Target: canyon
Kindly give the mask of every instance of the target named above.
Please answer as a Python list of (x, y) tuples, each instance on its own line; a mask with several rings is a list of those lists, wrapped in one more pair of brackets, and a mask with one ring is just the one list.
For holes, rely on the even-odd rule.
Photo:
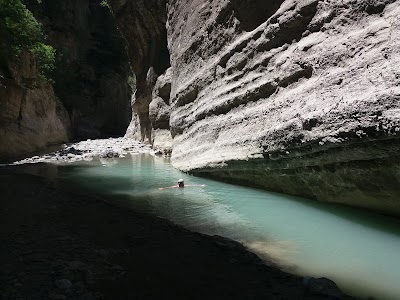
[[(396, 286), (400, 203), (400, 0), (106, 0), (0, 0), (0, 18), (4, 3), (22, 3), (40, 24), (44, 34), (41, 42), (55, 48), (55, 67), (45, 81), (40, 70), (40, 58), (26, 48), (19, 52), (17, 60), (4, 54), (13, 37), (0, 26), (0, 183), (2, 190), (0, 235), (2, 239), (0, 260), (5, 267), (0, 273), (0, 298), (109, 299), (134, 295), (144, 299), (164, 298), (241, 299), (245, 298), (348, 299), (329, 278), (345, 282), (346, 292), (367, 296), (399, 294)], [(331, 265), (315, 273), (301, 270), (295, 263), (285, 265), (274, 256), (298, 255), (303, 244), (305, 255), (317, 269), (329, 261)], [(205, 226), (204, 212), (210, 216), (210, 229), (225, 223), (226, 233), (195, 232)], [(177, 178), (185, 178), (188, 189), (165, 189)], [(224, 184), (206, 178), (263, 189), (274, 193)], [(332, 270), (344, 265), (342, 275), (334, 278)], [(373, 278), (356, 287), (356, 279)], [(140, 210), (140, 204), (148, 205), (155, 211)], [(243, 237), (239, 238), (237, 227), (243, 225)], [(201, 186), (204, 190), (190, 190), (189, 186)], [(344, 204), (348, 206), (324, 204), (316, 201)], [(357, 249), (349, 256), (348, 248)]]
[(400, 24), (397, 17), (400, 12), (399, 1), (319, 1), (315, 0), (293, 1), (273, 1), (267, 5), (262, 1), (235, 0), (231, 1), (142, 1), (110, 0), (118, 26), (128, 43), (130, 61), (137, 76), (137, 90), (133, 102), (133, 118), (127, 135), (151, 143), (162, 152), (171, 153), (172, 164), (178, 169), (195, 174), (248, 185), (282, 193), (302, 196), (322, 201), (337, 202), (394, 215), (400, 215), (399, 165), (400, 95)]
[[(173, 165), (180, 170), (199, 175), (323, 201), (336, 202), (398, 216), (400, 212), (399, 140), (400, 122), (400, 43), (399, 0), (345, 0), (340, 2), (325, 0), (275, 0), (270, 2), (241, 0), (207, 1), (151, 0), (147, 1), (109, 0), (108, 7), (86, 0), (59, 5), (26, 1), (27, 6), (42, 23), (49, 42), (59, 51), (54, 84), (37, 90), (20, 85), (16, 78), (2, 76), (2, 104), (0, 157), (9, 159), (48, 145), (66, 141), (122, 135), (151, 144), (159, 153), (170, 154)], [(131, 73), (129, 63), (136, 77), (136, 90), (131, 100), (127, 79)], [(36, 109), (23, 108), (22, 102)], [(33, 106), (42, 100), (48, 104)], [(29, 129), (27, 123), (37, 124)], [(37, 111), (41, 106), (46, 113)]]

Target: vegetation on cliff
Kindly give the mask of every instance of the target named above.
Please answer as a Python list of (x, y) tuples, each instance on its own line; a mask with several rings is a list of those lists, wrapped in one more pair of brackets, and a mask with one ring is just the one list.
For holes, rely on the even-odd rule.
[(28, 51), (34, 54), (39, 74), (39, 79), (49, 81), (50, 77), (50, 72), (54, 69), (55, 53), (55, 49), (51, 46), (45, 43), (45, 39), (41, 25), (32, 14), (20, 0), (0, 0), (0, 67), (4, 70), (8, 70), (10, 63), (17, 63), (23, 51)]

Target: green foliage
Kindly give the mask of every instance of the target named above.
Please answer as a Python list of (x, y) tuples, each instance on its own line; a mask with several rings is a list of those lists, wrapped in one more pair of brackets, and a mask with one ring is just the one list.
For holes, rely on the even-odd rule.
[(36, 43), (32, 48), (31, 50), (34, 54), (35, 55), (39, 73), (40, 73), (42, 79), (46, 81), (50, 81), (50, 79), (45, 75), (52, 74), (50, 73), (54, 70), (55, 64), (55, 56), (56, 52), (54, 48), (52, 46), (41, 43)]
[(41, 26), (32, 14), (20, 0), (0, 0), (0, 37), (1, 41), (0, 54), (0, 60), (3, 65), (8, 64), (8, 62), (17, 62), (20, 55), (23, 49), (35, 54), (40, 75), (44, 78), (48, 77), (50, 72), (54, 67), (55, 52), (54, 48), (44, 43), (44, 36)]
[(108, 0), (102, 0), (100, 3), (100, 5), (107, 8), (111, 10), (111, 8), (108, 2), (106, 1)]
[(17, 56), (24, 48), (29, 48), (40, 39), (42, 38), (42, 32), (40, 24), (36, 20), (28, 9), (22, 4), (20, 0), (3, 0), (0, 9), (0, 25), (3, 32), (7, 37), (14, 52)]

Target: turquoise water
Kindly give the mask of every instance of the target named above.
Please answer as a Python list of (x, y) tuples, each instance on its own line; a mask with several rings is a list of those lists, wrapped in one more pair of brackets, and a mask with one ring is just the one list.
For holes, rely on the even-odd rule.
[[(117, 196), (115, 201), (120, 205), (169, 219), (188, 228), (205, 233), (225, 236), (243, 242), (262, 257), (271, 258), (285, 269), (297, 274), (318, 277), (325, 276), (335, 281), (345, 292), (365, 297), (372, 296), (379, 299), (400, 299), (400, 221), (391, 218), (349, 208), (316, 202), (294, 197), (228, 184), (187, 175), (173, 168), (168, 160), (144, 154), (140, 154), (112, 161), (81, 162), (57, 167), (57, 176), (63, 183), (80, 189), (84, 188), (96, 193), (112, 195), (123, 195), (123, 201)], [(157, 188), (175, 185), (178, 178), (183, 178), (186, 184), (204, 184), (204, 187), (187, 187), (183, 189), (171, 189), (161, 190)]]

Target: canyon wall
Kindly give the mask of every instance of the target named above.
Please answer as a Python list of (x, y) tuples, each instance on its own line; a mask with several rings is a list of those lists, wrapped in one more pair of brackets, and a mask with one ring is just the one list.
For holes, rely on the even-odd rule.
[(21, 58), (18, 63), (10, 64), (5, 70), (4, 66), (0, 67), (0, 162), (6, 161), (52, 144), (59, 144), (67, 141), (70, 130), (69, 116), (63, 105), (55, 95), (51, 84), (38, 84), (38, 73), (35, 59), (30, 53), (26, 52), (21, 55)]
[[(27, 51), (19, 58), (12, 57), (4, 51), (0, 67), (0, 160), (9, 160), (53, 144), (57, 144), (71, 140), (76, 140), (124, 135), (131, 119), (131, 111), (130, 100), (132, 92), (128, 84), (128, 77), (133, 74), (130, 67), (126, 47), (126, 43), (118, 29), (109, 7), (96, 0), (75, 0), (58, 2), (50, 0), (24, 0), (23, 2), (41, 24), (45, 36), (44, 42), (53, 46), (56, 51), (55, 68), (53, 72), (45, 75), (48, 79), (44, 85), (37, 69), (35, 57)], [(1, 49), (11, 48), (10, 41), (18, 34), (29, 34), (29, 25), (7, 34), (4, 22), (2, 23), (0, 43)], [(18, 1), (15, 2), (7, 5), (18, 7)]]
[[(122, 0), (109, 0), (110, 4), (119, 29), (124, 36), (128, 45), (128, 51), (130, 62), (136, 76), (136, 91), (132, 100), (132, 120), (126, 135), (144, 141), (152, 143), (154, 138), (152, 124), (150, 118), (149, 106), (152, 100), (152, 95), (158, 76), (162, 75), (170, 66), (169, 53), (167, 47), (167, 36), (165, 24), (167, 16), (165, 0), (140, 0), (136, 1)], [(169, 125), (167, 121), (167, 130), (169, 135)], [(169, 104), (169, 95), (167, 101)]]
[(73, 137), (78, 140), (90, 138), (98, 138), (124, 135), (131, 119), (130, 98), (131, 92), (128, 85), (128, 77), (130, 73), (129, 61), (126, 51), (126, 43), (117, 29), (115, 21), (109, 8), (101, 4), (101, 0), (79, 0), (61, 1), (44, 0), (39, 3), (35, 0), (25, 0), (27, 6), (42, 24), (48, 41), (57, 51), (56, 64), (54, 75), (54, 91), (63, 103), (70, 115)]
[[(170, 94), (167, 101), (161, 103), (156, 90), (144, 92), (147, 101), (140, 101), (145, 116), (137, 115), (133, 123), (155, 126), (159, 108), (169, 121), (168, 128), (173, 138), (172, 151), (172, 163), (179, 169), (197, 174), (264, 188), (268, 190), (326, 201), (338, 202), (400, 216), (400, 139), (400, 1), (390, 0), (319, 0), (276, 0), (272, 1), (228, 0), (219, 1), (209, 0), (167, 1), (164, 12), (164, 1), (138, 1), (110, 0), (119, 24), (130, 47), (130, 56), (138, 65), (134, 71), (142, 69), (141, 81), (150, 78), (152, 83), (144, 86), (152, 88), (157, 80), (149, 74), (157, 61), (149, 65), (147, 55), (163, 56), (162, 40), (150, 28), (162, 33), (162, 24), (166, 17), (167, 40), (170, 57)], [(160, 75), (164, 68), (152, 74)], [(140, 138), (147, 138), (142, 130)], [(148, 104), (153, 112), (148, 113)]]

